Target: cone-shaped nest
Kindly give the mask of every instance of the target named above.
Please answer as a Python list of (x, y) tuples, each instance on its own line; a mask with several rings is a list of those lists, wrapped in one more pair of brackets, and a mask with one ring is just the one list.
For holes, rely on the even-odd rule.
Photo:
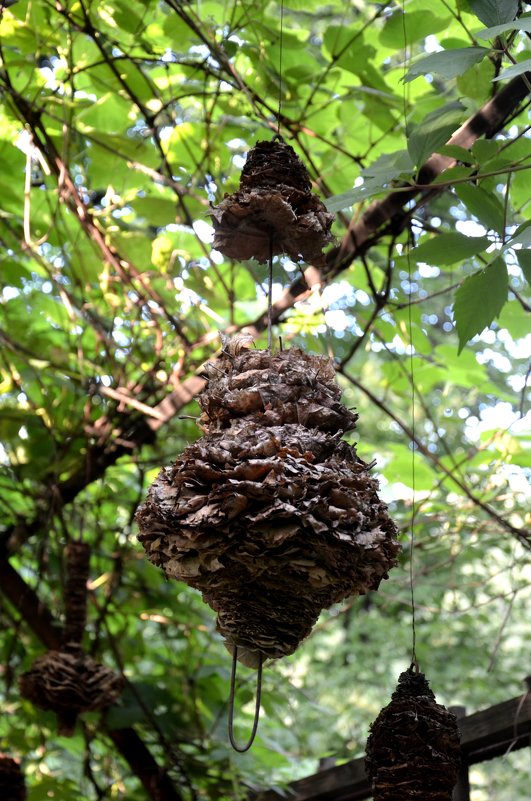
[(215, 364), (209, 372), (208, 384), (198, 400), (203, 413), (200, 421), (204, 429), (210, 433), (226, 428), (231, 421), (243, 417), (262, 426), (271, 426), (297, 423), (307, 428), (334, 433), (351, 431), (355, 428), (358, 415), (348, 410), (340, 401), (341, 391), (335, 379), (335, 368), (329, 359), (306, 354), (300, 349), (291, 349), (271, 356), (269, 351), (245, 349), (236, 354), (236, 358), (231, 358), (229, 342), (224, 358)]
[(451, 801), (453, 789), (456, 783), (460, 761), (460, 740), (456, 717), (443, 706), (437, 703), (423, 673), (416, 673), (411, 668), (400, 675), (398, 685), (388, 706), (383, 709), (371, 726), (366, 749), (366, 768), (372, 783), (374, 801), (419, 801)]
[(55, 711), (58, 715), (61, 733), (67, 735), (72, 734), (77, 714), (82, 712), (99, 710), (109, 706), (117, 700), (123, 689), (123, 680), (121, 676), (81, 652), (50, 651), (37, 659), (30, 670), (21, 676), (19, 682), (21, 695), (42, 709)]
[(262, 263), (267, 262), (271, 255), (286, 254), (295, 261), (301, 260), (319, 267), (324, 266), (323, 248), (333, 240), (330, 230), (334, 217), (316, 195), (312, 194), (308, 172), (291, 146), (281, 141), (259, 141), (249, 152), (241, 177), (239, 191), (226, 197), (211, 213), (214, 230), (213, 247), (231, 258), (244, 260), (253, 258)]
[(258, 655), (274, 659), (291, 653), (309, 633), (322, 609), (348, 596), (375, 590), (397, 559), (396, 529), (377, 493), (378, 484), (369, 474), (369, 467), (357, 455), (354, 447), (339, 439), (341, 433), (354, 427), (357, 416), (341, 405), (333, 367), (329, 361), (294, 349), (273, 355), (266, 351), (244, 351), (235, 357), (223, 356), (199, 401), (206, 435), (186, 448), (174, 465), (161, 471), (137, 515), (141, 541), (150, 560), (171, 576), (201, 590), (205, 601), (218, 613), (218, 628), (229, 646), (238, 645), (240, 660), (256, 664)]
[(24, 777), (18, 762), (6, 754), (0, 753), (0, 799), (7, 801), (26, 801), (27, 794)]

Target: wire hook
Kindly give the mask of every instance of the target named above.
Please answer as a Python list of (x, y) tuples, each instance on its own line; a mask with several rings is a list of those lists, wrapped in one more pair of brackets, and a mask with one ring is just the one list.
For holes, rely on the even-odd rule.
[(262, 683), (263, 656), (260, 652), (257, 679), (257, 690), (254, 719), (250, 737), (244, 746), (238, 745), (234, 737), (234, 714), (235, 686), (238, 651), (238, 647), (234, 646), (232, 661), (229, 702), (228, 723), (228, 732), (231, 745), (236, 752), (243, 753), (249, 750), (253, 743), (257, 732), (260, 710)]

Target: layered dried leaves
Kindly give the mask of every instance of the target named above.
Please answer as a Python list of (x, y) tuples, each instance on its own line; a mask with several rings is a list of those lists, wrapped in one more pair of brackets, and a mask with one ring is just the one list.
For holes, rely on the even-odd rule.
[(50, 651), (37, 659), (30, 670), (21, 676), (19, 682), (21, 695), (39, 708), (56, 712), (58, 716), (60, 734), (72, 735), (77, 715), (82, 712), (99, 710), (112, 704), (117, 700), (123, 689), (123, 679), (118, 674), (79, 651), (77, 652)]
[(266, 351), (244, 351), (234, 357), (227, 352), (218, 362), (200, 402), (205, 436), (186, 448), (174, 465), (161, 471), (137, 515), (141, 541), (150, 560), (171, 576), (201, 590), (205, 601), (218, 613), (218, 627), (229, 647), (238, 646), (240, 660), (256, 666), (259, 657), (277, 658), (293, 652), (310, 631), (322, 609), (351, 595), (375, 590), (397, 559), (396, 529), (377, 493), (377, 484), (353, 447), (340, 439), (342, 433), (353, 428), (358, 417), (341, 405), (333, 367), (329, 361), (294, 349), (273, 355)]
[(366, 767), (373, 786), (374, 801), (451, 801), (460, 761), (460, 741), (456, 717), (443, 706), (437, 703), (423, 673), (415, 673), (411, 668), (400, 675), (397, 688), (393, 694), (390, 704), (382, 710), (372, 725), (366, 749)]
[(223, 201), (211, 210), (212, 223), (215, 231), (213, 246), (227, 257), (242, 260), (253, 258), (262, 263), (267, 262), (271, 256), (285, 254), (295, 261), (301, 260), (319, 267), (324, 265), (323, 248), (333, 240), (330, 230), (334, 217), (316, 195), (312, 194), (310, 180), (306, 169), (291, 147), (281, 141), (260, 141), (250, 150), (242, 173), (239, 191), (225, 197)]

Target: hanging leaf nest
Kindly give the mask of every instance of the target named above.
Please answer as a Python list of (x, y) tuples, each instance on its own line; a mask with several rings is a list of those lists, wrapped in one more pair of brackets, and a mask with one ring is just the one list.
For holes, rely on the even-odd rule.
[(290, 145), (276, 139), (272, 141), (260, 141), (250, 150), (242, 172), (239, 191), (225, 197), (211, 212), (214, 234), (213, 247), (228, 257), (243, 260), (254, 258), (261, 263), (267, 262), (272, 255), (286, 254), (294, 261), (302, 260), (317, 267), (324, 266), (323, 248), (334, 240), (329, 231), (335, 216), (328, 212), (320, 199), (311, 192), (311, 184), (307, 170)]
[(456, 716), (437, 702), (423, 673), (415, 672), (413, 667), (401, 674), (390, 704), (382, 710), (371, 726), (366, 749), (366, 768), (372, 783), (374, 801), (451, 801), (453, 789), (456, 783), (460, 761), (460, 740)]
[(66, 736), (73, 734), (78, 713), (103, 709), (116, 701), (123, 690), (123, 678), (84, 653), (81, 645), (86, 625), (87, 599), (86, 586), (89, 574), (90, 552), (89, 546), (80, 542), (72, 542), (66, 548), (67, 574), (65, 589), (65, 605), (66, 615), (62, 650), (51, 650), (37, 659), (30, 670), (21, 675), (19, 682), (21, 695), (39, 708), (56, 712), (58, 717), (59, 733)]
[(201, 590), (205, 601), (217, 612), (217, 625), (230, 651), (237, 645), (239, 660), (255, 668), (265, 658), (278, 658), (293, 652), (311, 630), (322, 609), (350, 596), (375, 590), (397, 560), (396, 528), (377, 494), (378, 484), (353, 448), (339, 437), (355, 427), (357, 416), (342, 405), (332, 362), (294, 349), (272, 355), (269, 351), (245, 350), (235, 356), (228, 349), (209, 372), (210, 379), (199, 401), (202, 411), (200, 420), (206, 435), (187, 447), (171, 468), (162, 468), (137, 516), (142, 544), (150, 560), (168, 575)]
[(100, 710), (114, 703), (123, 691), (122, 677), (82, 652), (50, 651), (37, 659), (30, 670), (21, 676), (19, 684), (22, 696), (41, 709), (54, 711), (58, 714), (59, 733), (68, 737), (73, 733), (78, 713)]
[(16, 760), (6, 754), (0, 753), (0, 798), (6, 801), (26, 801), (27, 794), (24, 777), (19, 764)]

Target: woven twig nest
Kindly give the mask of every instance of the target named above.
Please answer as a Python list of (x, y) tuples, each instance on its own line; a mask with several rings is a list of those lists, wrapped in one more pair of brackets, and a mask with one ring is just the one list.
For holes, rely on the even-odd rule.
[(230, 258), (246, 260), (253, 258), (262, 263), (267, 262), (271, 255), (287, 254), (295, 261), (301, 260), (319, 267), (324, 265), (323, 248), (333, 240), (330, 230), (334, 217), (316, 195), (312, 194), (308, 172), (291, 146), (281, 141), (259, 141), (249, 152), (241, 177), (239, 191), (225, 197), (217, 207), (213, 207), (211, 214), (214, 230), (213, 247)]
[(7, 801), (26, 801), (27, 794), (24, 777), (19, 764), (16, 760), (6, 754), (0, 753), (0, 799)]
[(118, 674), (79, 651), (71, 653), (64, 651), (50, 651), (37, 659), (30, 670), (21, 676), (19, 682), (21, 695), (39, 708), (56, 712), (58, 716), (60, 734), (71, 735), (74, 729), (77, 715), (83, 712), (100, 710), (114, 703), (121, 694), (123, 687), (123, 679)]
[(293, 349), (281, 352), (272, 357), (269, 351), (247, 349), (233, 354), (229, 343), (223, 360), (217, 362), (209, 372), (209, 382), (198, 400), (202, 410), (201, 423), (203, 428), (210, 433), (226, 428), (235, 419), (244, 417), (263, 426), (276, 426), (294, 422), (306, 428), (340, 434), (354, 429), (358, 416), (340, 403), (341, 391), (336, 382), (334, 365), (328, 359), (309, 355), (298, 349)]
[(188, 446), (172, 467), (162, 469), (137, 515), (142, 543), (151, 562), (162, 567), (166, 575), (179, 579), (201, 590), (205, 601), (218, 613), (218, 627), (230, 649), (236, 644), (240, 660), (255, 667), (261, 658), (278, 658), (293, 652), (310, 631), (322, 609), (351, 595), (375, 590), (397, 559), (396, 529), (377, 493), (377, 483), (369, 474), (369, 466), (358, 457), (354, 447), (339, 439), (343, 432), (354, 428), (357, 416), (340, 404), (334, 369), (329, 360), (292, 350), (273, 355), (266, 351), (245, 351), (234, 357), (227, 355), (220, 359), (200, 400), (205, 436)]
[(87, 606), (87, 585), (90, 563), (90, 546), (81, 542), (70, 542), (66, 549), (67, 572), (64, 595), (66, 618), (61, 651), (50, 651), (38, 658), (30, 669), (20, 677), (19, 683), (21, 695), (42, 709), (54, 711), (58, 714), (59, 733), (68, 736), (73, 734), (77, 717), (82, 712), (99, 710), (115, 702), (123, 690), (123, 677), (83, 653), (82, 642), (86, 624)]
[(383, 709), (371, 726), (366, 751), (366, 768), (372, 783), (374, 801), (451, 801), (453, 789), (456, 783), (460, 761), (460, 740), (456, 717), (443, 706), (437, 703), (424, 674), (416, 672), (411, 668), (400, 675), (397, 687), (388, 706)]

